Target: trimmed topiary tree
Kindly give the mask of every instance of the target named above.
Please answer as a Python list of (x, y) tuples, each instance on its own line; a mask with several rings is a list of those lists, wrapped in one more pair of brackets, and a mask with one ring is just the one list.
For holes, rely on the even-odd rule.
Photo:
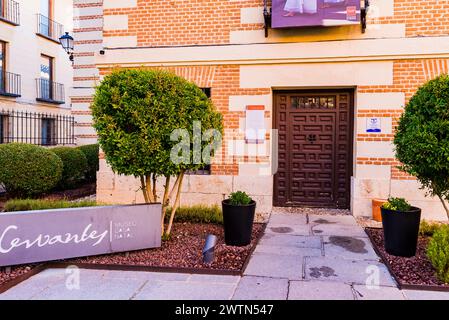
[(29, 197), (38, 196), (49, 191), (55, 187), (61, 178), (63, 165), (61, 159), (54, 153), (48, 149), (34, 145), (15, 143), (5, 144), (0, 145), (0, 181), (4, 186), (7, 192), (14, 197)]
[(67, 147), (58, 147), (51, 149), (62, 161), (63, 165), (62, 176), (60, 181), (57, 186), (59, 189), (64, 190), (76, 188), (83, 180), (85, 176), (87, 169), (87, 161), (86, 157), (82, 151), (77, 148)]
[(78, 147), (78, 149), (82, 151), (84, 154), (87, 160), (87, 170), (85, 174), (85, 181), (88, 182), (95, 182), (96, 180), (96, 174), (99, 169), (99, 145), (97, 144), (91, 144), (89, 145), (83, 145)]
[(415, 176), (430, 195), (439, 197), (449, 218), (449, 209), (445, 201), (449, 200), (449, 75), (442, 75), (437, 78), (428, 82), (420, 88), (405, 107), (405, 111), (401, 117), (395, 135), (394, 142), (396, 149), (396, 158), (403, 164), (400, 168), (409, 174)]
[[(115, 173), (134, 176), (140, 179), (141, 189), (146, 203), (158, 202), (156, 183), (158, 176), (165, 179), (162, 201), (161, 227), (164, 235), (170, 234), (175, 214), (180, 202), (180, 197), (184, 174), (188, 170), (197, 170), (209, 162), (211, 156), (221, 143), (222, 117), (215, 109), (210, 99), (194, 84), (172, 73), (161, 70), (118, 70), (105, 77), (96, 91), (92, 108), (94, 123), (98, 136), (100, 145), (105, 154), (106, 160)], [(173, 205), (166, 231), (164, 225), (165, 213), (172, 199)], [(176, 177), (174, 184), (170, 184), (171, 177)]]

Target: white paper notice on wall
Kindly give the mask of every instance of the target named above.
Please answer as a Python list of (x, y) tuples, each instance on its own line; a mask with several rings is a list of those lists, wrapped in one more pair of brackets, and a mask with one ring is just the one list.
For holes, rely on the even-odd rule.
[(366, 132), (369, 133), (380, 133), (382, 132), (381, 125), (381, 118), (367, 118), (366, 128)]
[(265, 120), (265, 106), (261, 105), (251, 105), (246, 107), (245, 135), (245, 139), (247, 144), (256, 144), (263, 143), (265, 140), (266, 131)]

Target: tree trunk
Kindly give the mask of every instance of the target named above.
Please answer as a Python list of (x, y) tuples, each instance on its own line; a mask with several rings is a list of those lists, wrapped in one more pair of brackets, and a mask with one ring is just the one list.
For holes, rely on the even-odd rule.
[(444, 199), (441, 195), (438, 195), (439, 198), (442, 203), (448, 217), (449, 220), (449, 208), (446, 203)]
[(181, 176), (181, 175), (180, 173), (177, 177), (177, 178), (173, 187), (168, 197), (168, 199), (172, 199), (175, 193), (175, 192), (177, 189)]
[(146, 186), (146, 190), (148, 198), (150, 203), (154, 203), (155, 202), (153, 196), (153, 194), (151, 186), (151, 173), (150, 175), (146, 175), (145, 179), (147, 180), (145, 182)]
[(180, 200), (180, 196), (182, 187), (182, 183), (184, 175), (184, 171), (182, 171), (178, 177), (178, 186), (177, 190), (176, 197), (173, 208), (172, 209), (170, 217), (169, 224), (167, 228), (166, 235), (168, 236), (170, 235), (173, 224), (174, 218), (177, 210), (179, 206)]
[(170, 181), (171, 177), (170, 176), (166, 176), (166, 181), (165, 185), (163, 198), (162, 205), (161, 224), (162, 236), (164, 233), (164, 225), (166, 213), (167, 208), (169, 204), (169, 197), (170, 185)]
[(150, 203), (149, 198), (148, 200), (147, 188), (146, 190), (145, 180), (144, 176), (140, 176), (141, 188), (144, 198), (145, 203)]
[(157, 182), (157, 177), (155, 173), (154, 173), (152, 177), (153, 189), (153, 196), (154, 202), (157, 202), (158, 201), (157, 192), (156, 184)]

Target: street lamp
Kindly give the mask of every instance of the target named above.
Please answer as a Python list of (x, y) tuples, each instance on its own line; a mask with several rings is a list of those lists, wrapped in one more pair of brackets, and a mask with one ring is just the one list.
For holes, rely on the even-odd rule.
[(72, 63), (74, 59), (73, 55), (74, 47), (74, 40), (72, 36), (70, 36), (68, 32), (64, 32), (66, 33), (60, 37), (59, 40), (62, 46), (69, 56), (70, 61), (72, 61)]

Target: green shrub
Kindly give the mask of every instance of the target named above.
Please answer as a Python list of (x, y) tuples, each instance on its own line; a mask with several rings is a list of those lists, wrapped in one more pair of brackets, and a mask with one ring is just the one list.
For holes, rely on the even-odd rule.
[(423, 85), (409, 101), (400, 119), (395, 135), (394, 141), (396, 152), (396, 158), (403, 164), (400, 168), (404, 171), (416, 177), (429, 194), (439, 197), (449, 218), (449, 208), (444, 201), (449, 199), (449, 79), (449, 75), (442, 75)]
[(59, 157), (54, 153), (48, 149), (42, 147), (26, 144), (12, 143), (10, 144), (4, 144), (0, 145), (0, 181), (11, 196), (18, 197), (29, 197), (36, 196), (49, 191), (54, 188), (61, 178), (63, 164)]
[(427, 254), (432, 264), (436, 270), (437, 275), (440, 280), (446, 283), (449, 283), (449, 225), (442, 225), (433, 235), (429, 243), (427, 250)]
[(437, 222), (428, 222), (425, 220), (423, 220), (420, 225), (419, 234), (421, 236), (430, 237), (440, 228), (442, 224)]
[[(214, 206), (195, 205), (193, 206), (185, 207), (181, 207), (177, 209), (176, 215), (174, 219), (175, 222), (180, 222), (203, 223), (208, 223), (223, 224), (223, 218), (222, 211), (220, 207), (216, 205)], [(171, 212), (171, 208), (167, 209), (168, 216), (166, 216), (166, 220), (168, 223), (168, 219)]]
[(229, 203), (232, 205), (246, 205), (250, 204), (252, 200), (246, 193), (241, 191), (236, 191), (238, 192), (231, 193), (229, 199)]
[(411, 205), (403, 198), (389, 198), (387, 202), (382, 205), (382, 208), (390, 210), (397, 211), (405, 212), (410, 210), (411, 209)]
[(51, 149), (62, 161), (63, 165), (62, 178), (58, 184), (58, 188), (64, 190), (69, 189), (76, 188), (84, 178), (87, 170), (87, 161), (86, 157), (82, 151), (76, 148), (66, 147), (59, 147)]
[(72, 202), (64, 200), (49, 200), (27, 199), (13, 199), (5, 202), (5, 212), (26, 211), (36, 210), (57, 209), (68, 208), (89, 207), (97, 205), (95, 201), (87, 200), (76, 202)]
[(88, 182), (95, 182), (96, 180), (96, 174), (99, 169), (99, 144), (92, 144), (88, 145), (85, 145), (77, 147), (83, 152), (87, 160), (87, 170), (85, 174), (85, 181)]

